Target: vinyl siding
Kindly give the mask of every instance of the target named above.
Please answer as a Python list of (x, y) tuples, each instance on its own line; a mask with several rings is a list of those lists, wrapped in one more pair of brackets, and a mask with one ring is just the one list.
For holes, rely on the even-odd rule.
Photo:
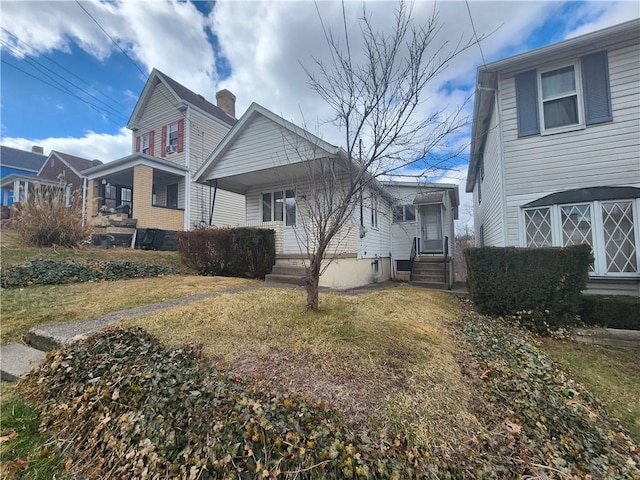
[[(222, 140), (229, 130), (228, 126), (222, 124), (218, 121), (206, 116), (195, 110), (190, 109), (188, 126), (189, 141), (184, 144), (188, 146), (190, 158), (190, 174), (193, 176), (215, 148)], [(235, 226), (244, 224), (245, 210), (245, 201), (244, 196), (218, 189), (216, 195), (213, 217), (213, 224), (217, 226)], [(203, 222), (208, 226), (209, 220), (213, 189), (208, 186), (192, 182), (191, 187), (191, 199), (190, 226)]]
[(326, 152), (313, 147), (311, 143), (287, 130), (271, 120), (261, 115), (256, 115), (239, 135), (224, 155), (224, 160), (216, 168), (215, 176), (219, 178), (227, 176), (267, 169), (299, 161), (326, 156)]
[(484, 150), (484, 179), (478, 174), (481, 183), (482, 199), (478, 203), (478, 192), (477, 183), (474, 189), (474, 222), (476, 237), (476, 244), (480, 245), (480, 226), (483, 226), (484, 246), (504, 246), (503, 201), (502, 191), (503, 185), (503, 180), (501, 164), (500, 137), (499, 131), (500, 126), (497, 120), (498, 116), (494, 108), (489, 124)]
[[(261, 193), (295, 188), (297, 197), (296, 208), (296, 227), (283, 226), (282, 231), (282, 253), (287, 254), (298, 255), (307, 253), (307, 238), (304, 224), (308, 224), (308, 211), (301, 197), (305, 196), (310, 199), (310, 183), (299, 183), (293, 186), (289, 183), (277, 183), (255, 186), (246, 193), (246, 221), (248, 225), (263, 226), (261, 215)], [(357, 250), (357, 240), (358, 230), (357, 225), (351, 225), (346, 226), (336, 240), (332, 244), (328, 250), (329, 254), (355, 254)], [(313, 248), (312, 239), (309, 247)]]
[(359, 230), (360, 219), (359, 206), (354, 210), (352, 223), (355, 228), (353, 228), (358, 240), (358, 258), (366, 258), (389, 257), (391, 250), (391, 237), (392, 211), (390, 201), (378, 193), (373, 193), (377, 198), (378, 206), (377, 227), (372, 227), (371, 214), (372, 210), (371, 205), (372, 192), (368, 190), (364, 193), (363, 206), (363, 216), (366, 233), (364, 237), (360, 239)]
[[(514, 75), (510, 74), (500, 78), (499, 85), (503, 110), (504, 163), (506, 181), (505, 188), (507, 207), (508, 245), (520, 245), (520, 205), (557, 191), (605, 185), (623, 185), (640, 186), (640, 70), (640, 45), (627, 45), (608, 52), (613, 121), (569, 132), (518, 138), (517, 131)], [(485, 224), (485, 240), (488, 231)], [(485, 200), (485, 192), (483, 188), (483, 203)], [(545, 68), (544, 64), (537, 68)]]

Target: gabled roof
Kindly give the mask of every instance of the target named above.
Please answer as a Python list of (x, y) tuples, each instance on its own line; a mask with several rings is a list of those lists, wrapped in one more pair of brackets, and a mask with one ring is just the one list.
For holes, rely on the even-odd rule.
[(625, 41), (640, 41), (640, 19), (635, 19), (630, 21), (546, 46), (529, 51), (484, 65), (478, 67), (477, 71), (470, 157), (466, 186), (467, 193), (473, 191), (476, 180), (481, 154), (483, 149), (489, 122), (494, 106), (494, 100), (498, 85), (498, 74), (502, 72), (516, 72), (535, 68), (544, 63), (572, 56), (577, 57), (604, 49)]
[(36, 173), (39, 171), (47, 158), (46, 156), (41, 154), (17, 149), (5, 146), (0, 146), (0, 164), (3, 166), (10, 167)]
[(53, 150), (52, 150), (46, 160), (42, 165), (38, 173), (39, 176), (51, 157), (56, 158), (69, 168), (79, 177), (83, 177), (82, 171), (94, 166), (96, 161), (89, 160), (84, 158)]
[(223, 110), (207, 100), (201, 95), (197, 94), (165, 74), (154, 68), (150, 74), (126, 127), (133, 129), (137, 127), (136, 123), (144, 110), (154, 88), (159, 83), (163, 83), (172, 95), (166, 100), (178, 109), (184, 104), (188, 104), (200, 110), (232, 127), (237, 121)]
[(250, 106), (235, 125), (227, 134), (205, 161), (195, 175), (194, 180), (201, 183), (205, 182), (209, 174), (217, 164), (225, 153), (254, 119), (258, 116), (263, 116), (274, 122), (294, 134), (299, 136), (325, 152), (330, 156), (340, 156), (346, 160), (346, 152), (340, 148), (330, 144), (320, 138), (297, 126), (258, 104), (254, 102)]

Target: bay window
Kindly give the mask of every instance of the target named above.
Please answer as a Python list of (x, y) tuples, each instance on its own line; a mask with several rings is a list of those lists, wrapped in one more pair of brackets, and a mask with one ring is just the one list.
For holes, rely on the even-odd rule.
[(596, 201), (563, 205), (554, 205), (523, 209), (523, 242), (526, 247), (570, 246), (580, 244), (591, 245), (594, 258), (589, 274), (596, 276), (623, 276), (640, 272), (638, 257), (638, 211), (640, 200), (629, 199), (625, 200)]

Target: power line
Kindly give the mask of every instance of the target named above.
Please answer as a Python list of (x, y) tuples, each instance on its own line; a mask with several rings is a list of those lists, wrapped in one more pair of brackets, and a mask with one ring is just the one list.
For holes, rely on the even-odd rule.
[[(32, 57), (26, 54), (23, 54), (28, 63), (29, 63), (47, 77), (62, 88), (64, 92), (77, 98), (81, 98), (73, 92), (66, 85), (65, 86), (46, 72), (50, 72), (88, 96), (93, 98), (104, 105), (111, 111), (106, 110), (102, 106), (101, 111), (106, 114), (113, 115), (123, 119), (126, 118), (113, 107), (91, 93), (60, 75), (36, 60)], [(4, 41), (0, 40), (3, 45), (15, 52), (20, 53), (17, 49)], [(96, 108), (98, 106), (92, 103)]]
[[(45, 54), (41, 56), (46, 59), (75, 78), (79, 80), (89, 87), (94, 88), (91, 83), (90, 83), (62, 65), (49, 56)], [(19, 43), (25, 46), (32, 51), (37, 51), (37, 49), (33, 47), (22, 39), (12, 32), (3, 27), (0, 27), (3, 31), (13, 38)], [(129, 108), (103, 91), (99, 93), (110, 100), (116, 105), (122, 108)], [(21, 55), (28, 56), (26, 53), (20, 52)]]
[(483, 63), (484, 64), (482, 65), (486, 67), (486, 63), (481, 44), (478, 38), (478, 37), (472, 16), (468, 0), (465, 0), (465, 2), (470, 20), (475, 39), (480, 51)]
[[(92, 103), (80, 97), (67, 89), (61, 88), (52, 83), (50, 83), (37, 76), (22, 69), (2, 59), (1, 63), (13, 68), (21, 72), (26, 75), (35, 79), (51, 87), (75, 98), (85, 103), (95, 110), (99, 113), (106, 113)], [(104, 117), (117, 126), (120, 127), (122, 126), (108, 116)]]

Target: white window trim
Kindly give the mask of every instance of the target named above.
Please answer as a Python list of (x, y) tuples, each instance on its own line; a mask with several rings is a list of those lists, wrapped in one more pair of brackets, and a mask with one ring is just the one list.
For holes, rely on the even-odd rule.
[[(261, 223), (279, 222), (288, 228), (296, 228), (298, 221), (298, 212), (299, 208), (297, 200), (297, 188), (285, 188), (281, 190), (279, 189), (267, 191), (261, 191), (259, 198), (259, 217)], [(286, 218), (286, 193), (288, 190), (294, 192), (295, 208), (295, 217), (293, 225), (287, 225)], [(282, 193), (282, 212), (283, 218), (279, 220), (274, 219), (275, 211), (275, 202), (274, 193)], [(271, 216), (271, 220), (264, 220), (263, 215), (263, 194), (270, 194), (271, 202), (271, 206), (270, 210)]]
[(175, 139), (175, 144), (174, 146), (177, 152), (178, 142), (178, 127), (179, 121), (168, 123), (167, 128), (166, 143), (165, 148), (171, 146), (171, 127), (175, 125), (176, 138)]
[[(591, 211), (592, 233), (594, 261), (594, 271), (589, 274), (591, 279), (604, 278), (639, 278), (640, 272), (640, 199), (616, 199), (598, 201), (558, 204), (527, 208), (520, 208), (519, 218), (520, 222), (520, 246), (526, 247), (525, 211), (547, 208), (551, 209), (551, 219), (552, 247), (563, 247), (561, 207), (579, 205), (590, 205)], [(636, 259), (636, 272), (607, 272), (604, 235), (602, 216), (602, 203), (631, 202), (633, 210), (634, 232)]]
[(374, 194), (371, 194), (370, 200), (371, 204), (370, 207), (371, 219), (370, 217), (371, 223), (371, 228), (374, 230), (379, 230), (379, 203), (378, 196)]
[[(150, 132), (148, 132), (141, 135), (140, 146), (140, 152), (145, 154), (149, 154), (150, 142)], [(147, 151), (145, 153), (145, 147)], [(146, 148), (145, 145), (145, 140), (146, 142)]]
[[(539, 117), (540, 132), (541, 136), (567, 132), (585, 129), (586, 127), (584, 116), (584, 102), (582, 89), (581, 66), (580, 61), (576, 60), (575, 62), (555, 64), (547, 68), (537, 70), (538, 109)], [(573, 66), (575, 79), (576, 91), (578, 123), (559, 127), (550, 128), (546, 128), (544, 120), (544, 103), (542, 87), (542, 74), (563, 68)], [(565, 98), (566, 97), (556, 97), (558, 98)]]
[[(394, 206), (393, 215), (393, 223), (416, 223), (417, 213), (415, 205), (411, 204), (398, 204)], [(406, 207), (414, 207), (414, 220), (406, 220)], [(395, 209), (399, 207), (402, 208), (402, 219), (396, 219)]]

